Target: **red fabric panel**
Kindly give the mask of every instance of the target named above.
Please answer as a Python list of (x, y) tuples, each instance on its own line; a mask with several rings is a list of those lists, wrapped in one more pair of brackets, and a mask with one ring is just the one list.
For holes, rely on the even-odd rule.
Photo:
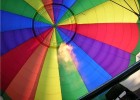
[[(6, 91), (5, 90), (16, 75), (20, 70), (25, 63), (34, 51), (39, 45), (41, 43), (35, 38), (33, 38), (29, 40), (23, 44), (12, 50), (1, 57), (1, 62), (0, 60), (1, 66), (1, 71), (2, 69), (1, 76), (2, 79), (0, 79), (1, 80), (0, 87), (1, 85), (0, 89), (1, 87), (2, 91)], [(52, 29), (51, 29), (47, 31), (42, 34), (41, 33), (41, 37), (46, 37), (48, 34)]]
[(42, 0), (42, 1), (44, 5), (48, 5), (53, 3), (53, 0)]
[(45, 8), (49, 15), (53, 23), (54, 23), (54, 19), (53, 6), (52, 5), (53, 1), (51, 0), (42, 0), (43, 3)]
[[(139, 35), (138, 34), (138, 25), (134, 23), (114, 23), (116, 24), (109, 23), (103, 24), (99, 23), (101, 24), (78, 24), (77, 27), (76, 33), (83, 35), (88, 37), (102, 42), (113, 46), (122, 49), (120, 50), (124, 50), (130, 53), (133, 51), (136, 46), (138, 42)], [(59, 27), (73, 31), (71, 27), (73, 25), (63, 25), (59, 26)]]
[(47, 48), (42, 45), (40, 45), (31, 56), (23, 66), (16, 76), (15, 77), (11, 82), (7, 89), (6, 88), (6, 93), (14, 100), (33, 100), (39, 78), (41, 71), (44, 58), (46, 51)]

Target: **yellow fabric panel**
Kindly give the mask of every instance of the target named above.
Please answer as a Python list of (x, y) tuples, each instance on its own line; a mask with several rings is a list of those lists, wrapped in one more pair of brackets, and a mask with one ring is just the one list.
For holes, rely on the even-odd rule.
[[(31, 100), (29, 99), (34, 98), (32, 94), (35, 92), (34, 89), (34, 85), (36, 86), (37, 83), (36, 82), (38, 75), (39, 75), (43, 60), (43, 59), (45, 55), (44, 55), (47, 49), (47, 48), (42, 45), (40, 45), (33, 53), (22, 67), (20, 70), (11, 82), (7, 89), (6, 88), (6, 93), (8, 93), (8, 94), (12, 100)], [(19, 83), (20, 81), (20, 85)]]
[[(58, 66), (57, 52), (57, 48), (52, 48), (50, 47), (47, 52), (46, 57), (44, 61), (43, 67), (40, 77), (36, 93), (35, 98), (35, 100), (62, 100), (61, 90), (60, 83), (59, 69)], [(52, 40), (51, 38), (51, 43), (55, 42), (56, 44), (55, 29), (53, 32)]]
[[(138, 7), (139, 8), (139, 3), (138, 3), (138, 0), (125, 0), (125, 1), (124, 0), (112, 0), (112, 1), (115, 1), (116, 3), (120, 4), (125, 7), (131, 10), (133, 9), (136, 12), (138, 13), (138, 10), (136, 6), (135, 1), (136, 1)], [(130, 7), (127, 5), (127, 3), (130, 5)], [(125, 2), (125, 1), (127, 1)], [(126, 2), (128, 2), (126, 3)], [(132, 7), (130, 8), (130, 7)], [(133, 8), (131, 9), (131, 8)]]
[[(138, 19), (138, 17), (136, 15), (129, 11), (110, 1), (108, 1), (100, 5), (85, 11), (86, 12), (81, 13), (77, 15), (76, 16), (76, 20), (77, 24), (83, 24), (98, 23), (136, 23)], [(135, 4), (133, 0), (127, 0), (127, 1), (136, 12), (138, 12), (138, 11)], [(130, 9), (126, 4), (124, 1), (120, 0), (113, 0), (116, 2)], [(69, 24), (73, 24), (68, 22), (71, 22), (67, 20), (71, 20), (69, 19), (66, 20), (59, 24), (62, 25)]]
[[(37, 10), (41, 16), (42, 16), (47, 20), (52, 23), (53, 23), (45, 8), (42, 8), (44, 5), (41, 0), (24, 0), (29, 4), (33, 7), (33, 8)], [(38, 11), (41, 9), (41, 12)]]
[(53, 32), (50, 44), (51, 47), (57, 47), (57, 43), (56, 36), (56, 31), (54, 27)]
[(43, 67), (39, 81), (39, 82), (36, 93), (35, 98), (35, 100), (62, 100), (61, 92), (60, 83), (59, 72), (58, 65), (57, 56), (57, 52), (56, 48), (49, 48), (45, 59)]

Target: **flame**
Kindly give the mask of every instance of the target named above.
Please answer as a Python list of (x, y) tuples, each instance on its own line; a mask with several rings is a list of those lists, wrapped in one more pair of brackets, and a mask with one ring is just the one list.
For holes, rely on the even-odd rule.
[(72, 46), (65, 43), (61, 43), (61, 44), (58, 50), (58, 59), (66, 63), (70, 62), (74, 62), (75, 66), (77, 67), (78, 66), (78, 62), (76, 58), (76, 56), (73, 51), (73, 47)]

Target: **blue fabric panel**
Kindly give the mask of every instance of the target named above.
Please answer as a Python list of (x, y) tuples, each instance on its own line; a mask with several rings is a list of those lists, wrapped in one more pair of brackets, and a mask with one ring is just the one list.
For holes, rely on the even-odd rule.
[[(73, 47), (73, 51), (76, 56), (77, 62), (78, 62), (78, 66), (77, 68), (87, 88), (89, 92), (93, 91), (94, 90), (103, 84), (107, 81), (112, 78), (105, 70), (104, 71), (100, 65), (99, 65), (91, 58), (80, 48), (73, 42), (72, 41), (68, 44), (71, 45)], [(60, 34), (61, 38), (63, 39), (68, 38), (63, 32), (58, 29), (57, 29)]]
[[(67, 11), (69, 9), (67, 9), (63, 7), (62, 6), (59, 12), (59, 13), (57, 20), (57, 24), (63, 16)], [(75, 0), (68, 0), (70, 1), (66, 0), (63, 0), (63, 5), (64, 5), (69, 8), (77, 1)]]
[[(32, 28), (32, 20), (33, 19), (29, 18), (19, 15), (4, 11), (0, 10), (2, 11), (0, 11), (2, 20), (1, 21), (1, 32), (13, 30), (22, 29), (28, 28)], [(35, 21), (35, 27), (47, 27), (51, 25), (49, 24), (48, 24), (41, 22)]]
[[(85, 36), (78, 34), (77, 33), (73, 39), (73, 42), (78, 46), (88, 55), (97, 63), (108, 73), (113, 77), (114, 77), (120, 73), (128, 68), (128, 65), (130, 61), (130, 53), (126, 52), (122, 50), (105, 43), (98, 41), (94, 39), (89, 38)], [(71, 33), (71, 32), (72, 31), (68, 32), (69, 31), (62, 28), (59, 29), (69, 37)]]

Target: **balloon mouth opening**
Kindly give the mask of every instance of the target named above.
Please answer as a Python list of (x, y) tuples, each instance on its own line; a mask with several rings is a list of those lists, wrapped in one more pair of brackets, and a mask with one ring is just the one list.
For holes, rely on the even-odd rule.
[[(34, 35), (35, 38), (43, 45), (49, 47), (53, 47), (57, 48), (63, 43), (69, 44), (73, 39), (75, 36), (77, 27), (76, 23), (76, 19), (74, 14), (72, 10), (64, 5), (62, 4), (52, 3), (54, 4), (50, 4), (43, 6), (38, 10), (36, 12), (33, 18), (32, 23), (32, 28)], [(52, 28), (54, 32), (55, 29), (55, 37), (58, 33), (61, 38), (61, 42), (60, 40), (58, 40), (51, 42), (51, 39), (48, 38), (48, 41), (46, 38), (44, 43), (42, 36), (40, 36), (38, 37), (39, 32), (37, 28), (38, 24), (37, 22), (36, 24), (36, 21), (40, 21), (44, 23), (45, 23), (49, 20), (43, 16), (46, 15), (47, 14), (48, 14), (51, 20), (50, 24), (50, 28)], [(63, 28), (61, 27), (67, 25), (65, 24), (61, 23), (61, 19), (65, 16), (69, 19), (63, 19), (65, 20), (63, 21), (68, 20), (70, 26), (69, 28), (71, 29), (68, 29), (73, 31), (68, 31), (68, 30), (64, 32), (62, 30)], [(59, 34), (60, 31), (66, 35), (65, 39), (64, 36), (62, 39), (61, 34)], [(64, 13), (64, 14), (60, 19), (59, 12)], [(43, 21), (40, 16), (42, 16), (45, 18), (46, 22)], [(54, 13), (53, 17), (50, 12), (53, 12)], [(53, 32), (52, 36), (54, 34)], [(59, 32), (58, 30), (59, 28)], [(57, 30), (57, 33), (56, 32)], [(57, 37), (56, 38), (57, 40)]]

